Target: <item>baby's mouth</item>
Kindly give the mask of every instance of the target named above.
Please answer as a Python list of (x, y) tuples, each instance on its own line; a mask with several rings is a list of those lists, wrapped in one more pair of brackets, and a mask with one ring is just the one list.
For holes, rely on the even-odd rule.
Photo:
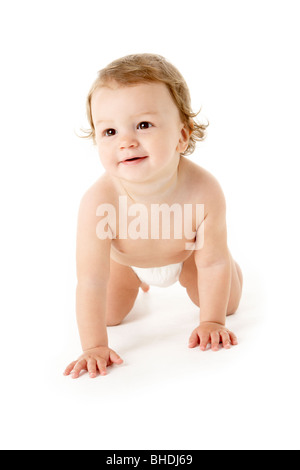
[(143, 160), (149, 157), (147, 156), (143, 156), (145, 157), (135, 157), (129, 158), (125, 160), (124, 160), (120, 163), (132, 162), (140, 160)]

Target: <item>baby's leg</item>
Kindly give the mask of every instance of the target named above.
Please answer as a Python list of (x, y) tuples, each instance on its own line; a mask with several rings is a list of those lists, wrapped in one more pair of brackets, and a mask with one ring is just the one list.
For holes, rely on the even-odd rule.
[(241, 269), (237, 262), (234, 261), (232, 257), (231, 258), (232, 266), (232, 270), (231, 289), (230, 296), (227, 313), (227, 316), (234, 314), (238, 308), (241, 299), (243, 286), (243, 277)]
[[(179, 280), (181, 285), (186, 288), (188, 294), (191, 300), (200, 308), (200, 301), (198, 291), (198, 277), (197, 268), (195, 262), (195, 253), (194, 253), (184, 262), (182, 271)], [(242, 292), (243, 282), (243, 278), (241, 270), (238, 264), (237, 264), (231, 256), (232, 270), (231, 288), (229, 301), (227, 309), (227, 316), (235, 313), (238, 307), (240, 300)]]
[(147, 291), (148, 286), (141, 282), (137, 276), (129, 266), (125, 266), (118, 263), (111, 259), (110, 264), (110, 276), (107, 289), (107, 300), (106, 304), (107, 326), (114, 326), (120, 324), (132, 309), (139, 292), (140, 287), (145, 291)]

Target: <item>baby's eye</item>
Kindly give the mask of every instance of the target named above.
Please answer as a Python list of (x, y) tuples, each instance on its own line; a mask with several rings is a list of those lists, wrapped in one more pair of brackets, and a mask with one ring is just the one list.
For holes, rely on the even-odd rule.
[(115, 129), (108, 129), (106, 130), (105, 130), (103, 134), (106, 136), (114, 136), (116, 132)]
[(141, 122), (137, 127), (142, 130), (146, 129), (150, 129), (148, 128), (153, 127), (151, 123), (147, 122)]

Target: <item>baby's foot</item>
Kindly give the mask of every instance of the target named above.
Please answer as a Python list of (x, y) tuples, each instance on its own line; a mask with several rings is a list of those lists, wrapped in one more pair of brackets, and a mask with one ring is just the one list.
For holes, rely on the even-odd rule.
[(150, 286), (147, 284), (143, 282), (140, 287), (142, 288), (142, 289), (145, 293), (149, 291), (150, 290)]

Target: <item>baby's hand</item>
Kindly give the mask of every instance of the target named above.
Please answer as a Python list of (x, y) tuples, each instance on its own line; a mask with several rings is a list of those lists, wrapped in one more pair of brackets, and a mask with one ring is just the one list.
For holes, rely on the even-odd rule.
[(97, 371), (99, 371), (100, 375), (106, 375), (107, 373), (106, 367), (111, 365), (114, 363), (122, 365), (123, 361), (117, 353), (111, 349), (107, 347), (103, 346), (85, 351), (79, 358), (78, 360), (71, 363), (66, 369), (64, 373), (67, 376), (71, 374), (73, 379), (78, 378), (81, 371), (86, 370), (89, 372), (90, 378), (95, 378), (97, 374)]
[(189, 347), (194, 349), (200, 342), (200, 349), (204, 351), (206, 350), (208, 344), (211, 343), (211, 348), (214, 352), (219, 350), (219, 344), (222, 343), (225, 349), (230, 349), (231, 345), (238, 345), (237, 337), (224, 326), (220, 324), (211, 322), (204, 322), (192, 332), (189, 342)]

